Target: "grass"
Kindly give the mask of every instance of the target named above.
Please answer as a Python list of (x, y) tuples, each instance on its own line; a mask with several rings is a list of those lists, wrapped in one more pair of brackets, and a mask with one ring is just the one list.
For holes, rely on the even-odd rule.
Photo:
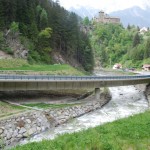
[(35, 142), (31, 143), (21, 146), (16, 146), (18, 147), (11, 149), (14, 150), (42, 150), (40, 149), (47, 150), (150, 150), (150, 111), (147, 111), (147, 112), (127, 118), (116, 121), (112, 123), (108, 123), (103, 125), (76, 133), (70, 134), (65, 134), (60, 136), (53, 140), (44, 140), (41, 142), (37, 143)]
[(115, 70), (111, 68), (103, 68), (103, 72), (104, 71), (113, 75), (135, 75), (135, 73), (126, 71), (121, 70), (123, 69), (118, 70), (120, 69), (116, 70), (118, 69)]
[(21, 67), (25, 65), (28, 65), (28, 62), (26, 60), (22, 59), (0, 59), (0, 70), (6, 70), (10, 68), (14, 68), (14, 65), (16, 69), (17, 68)]
[(51, 108), (62, 108), (76, 105), (74, 104), (53, 104), (39, 103), (33, 103), (29, 104), (22, 104), (25, 106), (31, 107), (42, 108), (46, 108), (44, 109)]
[(0, 118), (14, 114), (21, 112), (25, 110), (26, 109), (20, 106), (11, 105), (7, 103), (0, 101)]
[(6, 72), (10, 73), (14, 73), (14, 72), (18, 74), (41, 74), (58, 75), (83, 75), (85, 74), (80, 71), (68, 65), (64, 64), (47, 65), (41, 64), (37, 65), (33, 65), (27, 64), (29, 63), (25, 60), (21, 59), (3, 59), (1, 60), (0, 61), (0, 70), (3, 74), (3, 72), (6, 73)]

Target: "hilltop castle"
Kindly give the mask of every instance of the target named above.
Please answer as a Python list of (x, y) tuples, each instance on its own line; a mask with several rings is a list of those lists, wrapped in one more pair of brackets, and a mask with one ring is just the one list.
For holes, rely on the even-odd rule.
[(95, 22), (106, 23), (120, 23), (120, 18), (115, 17), (111, 17), (108, 15), (103, 12), (105, 11), (100, 11), (99, 14), (98, 18), (95, 17), (94, 20)]

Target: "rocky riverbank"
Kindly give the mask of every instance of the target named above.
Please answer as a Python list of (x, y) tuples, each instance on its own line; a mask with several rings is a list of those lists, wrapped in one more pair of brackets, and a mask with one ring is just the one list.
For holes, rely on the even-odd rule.
[(150, 108), (150, 82), (149, 84), (145, 85), (147, 84), (135, 85), (135, 86), (138, 90), (143, 91), (145, 95), (148, 102)]
[(38, 134), (48, 129), (50, 129), (63, 123), (67, 121), (72, 118), (78, 117), (82, 115), (91, 111), (93, 111), (100, 108), (110, 100), (111, 98), (110, 92), (106, 90), (105, 89), (103, 93), (101, 93), (101, 97), (99, 101), (94, 100), (94, 96), (90, 96), (91, 101), (86, 102), (85, 100), (83, 104), (77, 104), (74, 106), (58, 109), (51, 109), (40, 111), (34, 111), (28, 112), (14, 116), (13, 116), (3, 119), (0, 120), (0, 147), (10, 146), (16, 144), (21, 140), (24, 138), (30, 137), (36, 134)]
[(149, 105), (150, 108), (150, 82), (146, 87), (145, 95), (146, 95)]

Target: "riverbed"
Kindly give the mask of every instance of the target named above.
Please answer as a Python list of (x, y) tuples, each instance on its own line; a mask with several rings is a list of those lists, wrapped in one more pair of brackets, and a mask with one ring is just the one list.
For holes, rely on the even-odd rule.
[(21, 143), (24, 144), (30, 142), (36, 141), (40, 141), (44, 139), (53, 139), (60, 134), (69, 133), (80, 131), (80, 130), (90, 128), (88, 127), (93, 127), (104, 124), (104, 123), (111, 122), (118, 119), (126, 117), (143, 112), (148, 109), (148, 103), (145, 96), (143, 91), (136, 88), (137, 87), (131, 86), (125, 86), (123, 87), (114, 87), (110, 88), (110, 91), (112, 95), (112, 100), (101, 109), (93, 112), (91, 112), (80, 117), (72, 120), (66, 123), (52, 129), (40, 134), (36, 135), (33, 137), (27, 140), (22, 141)]

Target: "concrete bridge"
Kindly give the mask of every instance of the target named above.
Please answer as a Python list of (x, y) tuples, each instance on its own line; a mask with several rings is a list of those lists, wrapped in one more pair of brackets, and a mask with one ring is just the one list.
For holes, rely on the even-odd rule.
[(0, 75), (0, 91), (32, 91), (52, 90), (69, 89), (95, 89), (95, 92), (98, 98), (99, 97), (100, 87), (106, 87), (123, 86), (139, 84), (150, 83), (150, 75), (146, 75), (122, 76), (76, 76), (57, 76), (39, 75)]

